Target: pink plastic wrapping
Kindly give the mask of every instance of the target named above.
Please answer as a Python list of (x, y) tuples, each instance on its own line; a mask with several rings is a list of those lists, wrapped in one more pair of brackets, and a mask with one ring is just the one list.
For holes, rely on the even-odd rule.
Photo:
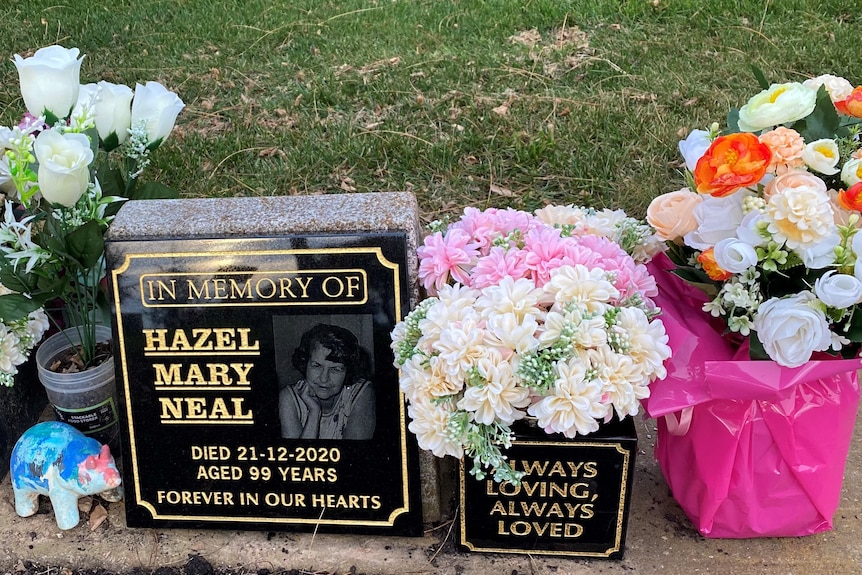
[(674, 353), (666, 364), (668, 377), (651, 385), (651, 397), (645, 403), (648, 414), (659, 419), (655, 455), (677, 502), (703, 536), (733, 538), (806, 535), (832, 529), (832, 518), (838, 506), (845, 463), (853, 431), (860, 393), (857, 372), (862, 365), (860, 360), (813, 360), (798, 368), (784, 368), (771, 361), (748, 361), (746, 349), (741, 349), (721, 335), (721, 331), (699, 307), (706, 297), (697, 289), (665, 271), (673, 265), (663, 256), (650, 264), (661, 291), (656, 299)]

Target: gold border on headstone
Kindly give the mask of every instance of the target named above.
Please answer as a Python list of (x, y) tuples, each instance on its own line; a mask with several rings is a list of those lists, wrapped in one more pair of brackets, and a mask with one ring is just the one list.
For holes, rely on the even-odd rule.
[[(120, 364), (122, 370), (130, 444), (136, 502), (149, 511), (154, 519), (164, 520), (201, 521), (249, 523), (311, 524), (365, 526), (393, 526), (397, 516), (410, 512), (407, 460), (407, 446), (405, 402), (403, 393), (399, 390), (400, 432), (400, 443), (402, 462), (402, 506), (394, 508), (386, 521), (362, 520), (327, 520), (322, 513), (319, 518), (220, 516), (197, 515), (193, 516), (160, 514), (152, 503), (142, 500), (137, 455), (136, 439), (131, 406), (127, 360), (125, 352), (125, 341), (119, 290), (114, 290), (120, 354)], [(382, 267), (392, 270), (396, 322), (402, 320), (400, 264), (389, 261), (383, 254), (380, 247), (369, 247), (268, 250), (174, 252), (126, 254), (123, 263), (112, 271), (112, 279), (115, 286), (119, 276), (129, 268), (133, 260), (161, 258), (227, 257), (316, 255), (327, 254), (375, 254)]]
[(532, 553), (547, 555), (607, 558), (614, 553), (619, 552), (622, 547), (623, 526), (625, 518), (627, 487), (627, 479), (629, 472), (631, 451), (625, 448), (622, 443), (573, 441), (569, 442), (558, 441), (554, 442), (548, 441), (517, 440), (512, 443), (521, 446), (538, 446), (568, 449), (583, 447), (591, 447), (614, 448), (623, 455), (623, 463), (621, 473), (621, 484), (619, 502), (617, 513), (614, 546), (603, 552), (575, 551), (576, 543), (571, 551), (549, 550), (538, 548), (530, 550), (526, 549), (515, 549), (503, 547), (480, 547), (467, 540), (466, 525), (466, 507), (465, 482), (469, 473), (466, 472), (464, 459), (460, 459), (459, 466), (460, 486), (459, 484), (459, 503), (460, 543), (471, 551), (478, 551), (515, 554), (528, 554)]

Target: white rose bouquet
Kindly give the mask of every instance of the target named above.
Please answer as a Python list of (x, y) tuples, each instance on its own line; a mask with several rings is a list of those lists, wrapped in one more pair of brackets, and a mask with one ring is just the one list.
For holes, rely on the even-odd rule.
[(431, 295), (397, 325), (392, 334), (395, 363), (400, 369), (400, 385), (409, 403), (410, 429), (417, 436), (419, 445), (437, 456), (472, 457), (474, 464), (471, 473), (481, 479), (489, 467), (496, 480), (518, 483), (523, 475), (508, 466), (500, 449), (512, 445), (512, 423), (531, 415), (546, 433), (560, 433), (569, 438), (597, 431), (600, 421), (637, 414), (640, 400), (649, 396), (649, 383), (665, 376), (663, 362), (670, 354), (664, 327), (650, 298), (657, 286), (643, 263), (662, 246), (649, 227), (619, 211), (597, 211), (567, 206), (549, 206), (532, 214), (517, 210), (467, 209), (461, 219), (444, 230), (439, 224), (419, 249), (419, 277)]
[(677, 266), (673, 273), (705, 290), (711, 299), (702, 309), (726, 322), (728, 331), (749, 343), (751, 359), (771, 358), (784, 367), (798, 367), (808, 362), (817, 351), (856, 357), (862, 337), (862, 247), (862, 141), (862, 88), (836, 76), (824, 75), (804, 81), (769, 85), (759, 73), (763, 89), (738, 110), (731, 110), (724, 132), (715, 123), (709, 131), (695, 130), (678, 146), (685, 160), (688, 187), (656, 198), (648, 208), (647, 219), (670, 247), (668, 254)]
[(79, 329), (82, 343), (79, 353), (83, 370), (95, 363), (95, 328), (107, 305), (102, 282), (105, 273), (103, 234), (123, 199), (177, 197), (173, 191), (156, 181), (138, 185), (140, 175), (149, 162), (149, 155), (167, 138), (184, 103), (176, 95), (153, 81), (132, 89), (104, 82), (82, 85), (79, 79), (82, 60), (77, 49), (52, 46), (37, 50), (31, 57), (14, 56), (26, 112), (16, 126), (0, 128), (0, 188), (5, 196), (0, 227), (0, 295), (0, 382), (10, 385), (15, 365), (22, 363), (47, 327), (42, 307), (47, 303), (60, 298), (69, 321)]

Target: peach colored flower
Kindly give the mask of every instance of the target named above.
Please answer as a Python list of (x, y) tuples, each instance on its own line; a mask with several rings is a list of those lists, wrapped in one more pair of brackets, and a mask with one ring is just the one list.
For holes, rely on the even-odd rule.
[(649, 224), (655, 229), (657, 234), (661, 239), (673, 241), (696, 229), (697, 222), (693, 214), (695, 207), (703, 201), (703, 197), (687, 188), (664, 194), (653, 199), (648, 208), (646, 218)]
[(802, 170), (791, 170), (771, 180), (764, 188), (763, 195), (767, 201), (774, 195), (790, 189), (803, 188), (808, 188), (826, 191), (826, 186), (823, 180), (809, 172)]
[(771, 152), (768, 146), (760, 142), (756, 135), (746, 132), (717, 137), (698, 161), (693, 173), (698, 193), (721, 197), (729, 195), (741, 188), (754, 185), (762, 179), (770, 164)]
[(769, 170), (780, 175), (794, 168), (800, 168), (804, 166), (802, 156), (805, 149), (805, 142), (799, 133), (791, 129), (780, 126), (773, 130), (761, 134), (759, 138), (761, 142), (767, 145), (772, 153)]
[(851, 154), (851, 158), (854, 159), (862, 159), (862, 147)]
[(820, 182), (820, 187), (804, 186), (785, 189), (772, 195), (767, 203), (765, 216), (769, 222), (768, 229), (776, 241), (786, 243), (791, 250), (806, 249), (823, 240), (834, 232), (834, 216), (828, 194), (824, 184)]
[(697, 260), (702, 265), (704, 270), (710, 278), (715, 281), (723, 281), (729, 279), (733, 274), (722, 269), (717, 263), (714, 256), (714, 248), (712, 247), (704, 251), (698, 256)]

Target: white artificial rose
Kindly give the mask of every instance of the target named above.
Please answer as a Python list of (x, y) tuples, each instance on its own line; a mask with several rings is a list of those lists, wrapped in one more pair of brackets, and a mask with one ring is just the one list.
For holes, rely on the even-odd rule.
[(47, 111), (59, 118), (66, 118), (77, 101), (80, 82), (80, 69), (83, 56), (78, 58), (79, 51), (77, 48), (67, 49), (60, 46), (49, 46), (36, 51), (32, 57), (24, 58), (16, 54), (14, 60), (18, 72), (21, 92), (28, 112), (34, 116), (42, 116)]
[(852, 275), (837, 273), (836, 270), (830, 270), (815, 281), (814, 292), (820, 300), (828, 306), (841, 309), (846, 309), (859, 302), (862, 297), (862, 282)]
[(854, 274), (858, 279), (862, 280), (862, 233), (858, 232), (853, 236), (851, 243), (851, 249), (856, 257), (856, 261), (854, 270)]
[(695, 129), (690, 132), (685, 140), (680, 141), (678, 145), (679, 150), (685, 161), (686, 166), (689, 171), (693, 172), (696, 166), (697, 162), (703, 155), (712, 143), (709, 132), (703, 130)]
[(697, 229), (686, 234), (683, 238), (685, 245), (700, 250), (705, 250), (713, 246), (721, 240), (732, 237), (736, 237), (736, 231), (743, 219), (742, 201), (744, 197), (743, 192), (739, 192), (723, 197), (705, 196), (703, 201), (693, 209), (694, 218), (697, 222)]
[(714, 251), (714, 256), (717, 264), (725, 271), (735, 274), (741, 273), (750, 267), (756, 265), (758, 261), (757, 253), (751, 245), (737, 238), (726, 238), (715, 244)]
[(842, 168), (840, 177), (843, 183), (850, 187), (862, 181), (862, 158), (854, 158), (847, 161)]
[(806, 87), (799, 83), (794, 82), (782, 84), (775, 84), (751, 98), (739, 111), (738, 127), (742, 132), (757, 132), (764, 129), (802, 119), (811, 114), (815, 107), (817, 90)]
[(38, 173), (39, 190), (46, 201), (68, 207), (73, 206), (89, 186), (89, 166), (94, 157), (89, 138), (85, 134), (75, 133), (61, 134), (54, 130), (47, 130), (40, 133), (34, 144), (34, 153), (39, 164)]
[(831, 334), (825, 314), (819, 307), (822, 303), (809, 291), (803, 291), (793, 296), (770, 299), (760, 305), (754, 320), (754, 328), (769, 357), (784, 367), (797, 367), (806, 363), (814, 352), (828, 350), (831, 344)]
[(835, 248), (840, 245), (841, 239), (839, 234), (834, 232), (817, 242), (809, 245), (798, 246), (794, 251), (802, 260), (806, 268), (811, 269), (820, 269), (831, 266), (835, 263)]
[(759, 225), (764, 221), (763, 213), (758, 210), (753, 210), (745, 214), (736, 231), (736, 237), (742, 241), (754, 247), (765, 246), (769, 240), (758, 231), (762, 226), (764, 230), (766, 225)]
[(149, 81), (144, 85), (136, 84), (131, 111), (131, 124), (133, 129), (142, 124), (147, 134), (147, 141), (149, 149), (155, 149), (166, 139), (172, 130), (179, 112), (183, 109), (184, 104), (177, 94), (168, 90), (158, 82)]
[[(124, 85), (113, 84), (105, 81), (101, 81), (97, 84), (90, 84), (82, 85), (78, 100), (78, 106), (84, 105), (89, 98), (94, 98), (92, 113), (93, 113), (98, 134), (103, 142), (110, 142), (110, 149), (114, 148), (128, 139), (128, 131), (131, 125), (131, 103), (133, 95), (132, 89)], [(115, 142), (112, 137), (117, 137)]]
[(843, 100), (849, 96), (854, 87), (849, 81), (842, 77), (835, 76), (830, 74), (824, 74), (817, 77), (803, 81), (803, 85), (814, 90), (818, 90), (820, 86), (824, 86), (829, 95), (832, 102)]
[(802, 155), (803, 162), (812, 170), (827, 175), (834, 175), (839, 171), (837, 167), (839, 159), (839, 152), (838, 147), (835, 141), (831, 139), (820, 139), (807, 144), (804, 149)]

